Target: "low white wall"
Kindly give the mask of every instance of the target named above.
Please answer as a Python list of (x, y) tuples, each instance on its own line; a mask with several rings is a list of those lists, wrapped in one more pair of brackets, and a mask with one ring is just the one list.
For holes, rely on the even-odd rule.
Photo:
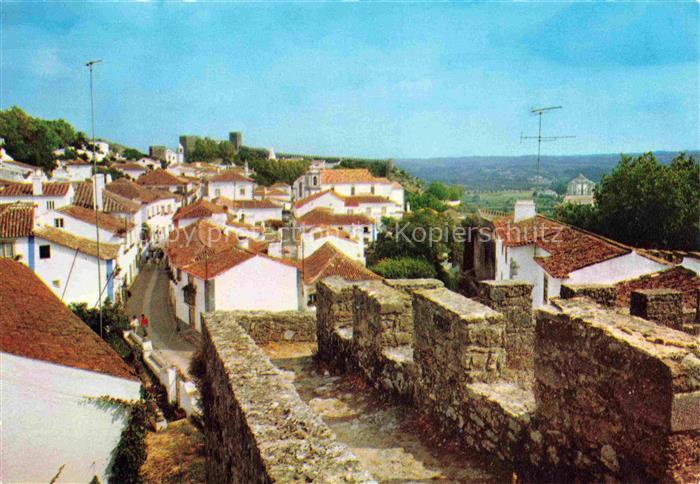
[(0, 479), (4, 482), (49, 482), (64, 464), (59, 482), (89, 482), (96, 474), (102, 482), (106, 482), (106, 471), (112, 451), (117, 444), (126, 421), (125, 416), (120, 416), (112, 409), (99, 408), (84, 398), (107, 395), (124, 400), (136, 400), (140, 398), (140, 382), (1, 353), (0, 381), (2, 388), (0, 395), (0, 416), (2, 424)]

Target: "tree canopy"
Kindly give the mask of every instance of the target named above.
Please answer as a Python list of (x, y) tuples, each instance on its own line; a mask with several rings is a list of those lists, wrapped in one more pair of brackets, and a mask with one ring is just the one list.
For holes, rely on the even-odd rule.
[(555, 216), (563, 221), (598, 233), (633, 246), (656, 248), (694, 250), (700, 249), (700, 166), (694, 158), (681, 154), (672, 160), (669, 165), (662, 165), (650, 152), (636, 157), (622, 156), (618, 164), (611, 174), (604, 176), (594, 192), (595, 207), (563, 205), (557, 209)]
[(409, 278), (413, 279), (420, 278), (435, 278), (437, 273), (434, 267), (429, 261), (424, 258), (418, 257), (398, 257), (394, 258), (388, 258), (380, 260), (377, 264), (371, 267), (371, 270), (383, 277), (391, 279), (404, 278)]
[(0, 135), (5, 141), (5, 148), (8, 154), (18, 161), (39, 167), (49, 172), (55, 168), (56, 164), (53, 152), (58, 149), (70, 147), (81, 147), (86, 140), (84, 133), (77, 132), (69, 123), (61, 119), (55, 120), (45, 120), (32, 117), (17, 106), (0, 111)]

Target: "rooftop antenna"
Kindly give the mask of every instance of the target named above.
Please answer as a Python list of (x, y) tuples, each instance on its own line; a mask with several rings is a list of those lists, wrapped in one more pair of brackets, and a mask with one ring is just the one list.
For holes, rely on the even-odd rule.
[(99, 219), (97, 195), (97, 164), (95, 150), (95, 128), (94, 105), (93, 70), (94, 66), (102, 62), (102, 59), (89, 61), (84, 65), (89, 69), (90, 89), (91, 115), (92, 140), (91, 147), (93, 167), (93, 207), (95, 211), (96, 239), (97, 264), (98, 274), (98, 299), (99, 317), (100, 337), (103, 338), (102, 288), (100, 252)]
[(540, 180), (541, 148), (541, 143), (555, 141), (559, 139), (568, 139), (575, 138), (575, 136), (565, 135), (567, 136), (542, 136), (542, 116), (543, 114), (553, 110), (562, 109), (562, 106), (549, 106), (551, 107), (535, 108), (530, 108), (530, 114), (538, 116), (538, 136), (525, 136), (521, 134), (521, 141), (528, 139), (536, 139), (538, 143), (537, 160), (537, 180)]

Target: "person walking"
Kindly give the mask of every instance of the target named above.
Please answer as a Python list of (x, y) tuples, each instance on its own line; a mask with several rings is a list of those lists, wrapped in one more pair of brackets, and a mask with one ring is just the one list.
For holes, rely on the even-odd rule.
[(149, 321), (145, 314), (143, 314), (142, 313), (140, 322), (143, 332), (143, 337), (147, 339), (149, 332)]
[(138, 329), (140, 324), (139, 320), (136, 315), (133, 315), (130, 321), (129, 325), (131, 330), (134, 334), (138, 335)]

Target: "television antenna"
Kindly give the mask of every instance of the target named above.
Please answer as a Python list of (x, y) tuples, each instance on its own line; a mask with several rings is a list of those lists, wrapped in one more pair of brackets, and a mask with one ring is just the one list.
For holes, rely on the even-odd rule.
[(530, 108), (530, 114), (538, 116), (538, 136), (525, 136), (521, 134), (521, 141), (529, 139), (536, 139), (538, 143), (537, 160), (537, 180), (541, 179), (540, 178), (541, 152), (541, 146), (542, 142), (550, 142), (562, 139), (568, 139), (575, 138), (575, 136), (568, 135), (562, 136), (542, 136), (542, 115), (553, 110), (562, 109), (562, 106), (548, 106), (550, 107), (536, 108)]

